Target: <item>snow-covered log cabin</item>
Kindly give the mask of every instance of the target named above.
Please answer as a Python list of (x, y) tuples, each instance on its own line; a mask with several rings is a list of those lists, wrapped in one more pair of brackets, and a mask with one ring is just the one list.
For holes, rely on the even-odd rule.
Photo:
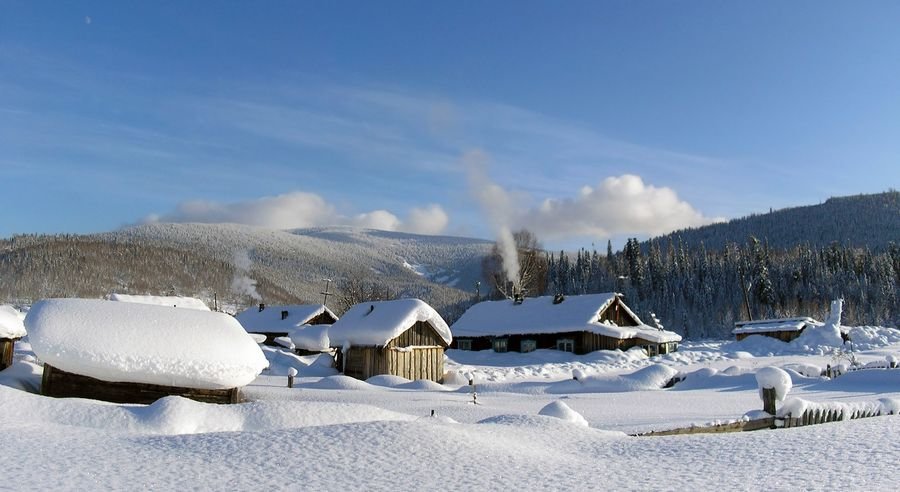
[[(260, 302), (258, 307), (247, 309), (237, 314), (236, 318), (248, 333), (255, 333), (267, 336), (264, 344), (271, 346), (278, 346), (275, 340), (280, 337), (290, 337), (294, 342), (298, 353), (302, 355), (327, 351), (328, 347), (327, 340), (324, 346), (306, 344), (303, 340), (321, 340), (322, 330), (310, 330), (305, 333), (301, 332), (305, 325), (332, 325), (338, 318), (329, 308), (321, 304), (268, 306)], [(297, 334), (297, 340), (293, 340)]]
[(599, 350), (626, 350), (635, 346), (643, 347), (650, 356), (676, 351), (681, 337), (676, 333), (645, 325), (635, 313), (624, 304), (621, 293), (604, 293), (567, 296), (557, 295), (513, 300), (487, 301), (476, 304), (469, 308), (453, 326), (453, 348), (464, 350), (483, 350), (491, 348), (498, 352), (514, 351), (529, 352), (538, 349), (554, 349), (581, 354)]
[(268, 364), (260, 348), (234, 318), (224, 313), (142, 304), (83, 299), (50, 299), (40, 301), (31, 308), (25, 321), (33, 351), (44, 364), (41, 393), (48, 396), (89, 398), (121, 403), (150, 403), (164, 396), (177, 395), (204, 402), (233, 403), (241, 401), (240, 388), (252, 382)]
[(22, 319), (18, 311), (11, 306), (5, 305), (0, 305), (0, 371), (12, 365), (15, 346), (16, 341), (25, 336), (26, 332)]
[(735, 327), (732, 333), (735, 335), (737, 341), (740, 341), (751, 335), (761, 335), (777, 339), (785, 342), (789, 342), (799, 337), (808, 326), (817, 326), (823, 324), (809, 317), (796, 317), (794, 318), (766, 319), (751, 321), (740, 321), (735, 323)]
[(428, 304), (418, 299), (401, 299), (392, 301), (364, 302), (351, 307), (329, 330), (331, 345), (337, 350), (336, 367), (346, 375), (363, 380), (376, 375), (385, 374), (400, 376), (410, 380), (423, 379), (442, 382), (444, 373), (443, 364), (444, 352), (452, 340), (450, 330), (443, 318)]

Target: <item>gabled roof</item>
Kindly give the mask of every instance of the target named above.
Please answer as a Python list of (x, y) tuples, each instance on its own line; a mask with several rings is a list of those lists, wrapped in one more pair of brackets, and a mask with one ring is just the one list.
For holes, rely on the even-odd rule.
[(750, 321), (740, 321), (735, 323), (735, 327), (732, 333), (737, 334), (766, 333), (768, 332), (787, 331), (799, 331), (811, 325), (820, 325), (821, 323), (809, 317), (796, 317), (790, 318), (767, 319)]
[(177, 296), (164, 296), (136, 295), (120, 294), (114, 293), (109, 296), (111, 301), (128, 302), (133, 303), (154, 305), (170, 307), (175, 307), (192, 309), (204, 311), (210, 311), (209, 307), (201, 300), (196, 298)]
[(400, 299), (388, 301), (364, 302), (351, 307), (339, 320), (332, 325), (328, 332), (332, 347), (341, 347), (348, 343), (352, 346), (377, 346), (382, 347), (411, 327), (417, 322), (426, 322), (430, 324), (441, 339), (448, 345), (452, 340), (451, 332), (445, 321), (430, 305), (418, 299)]
[[(237, 319), (247, 332), (256, 333), (279, 332), (289, 332), (306, 324), (314, 318), (326, 312), (336, 321), (338, 317), (328, 308), (321, 304), (310, 304), (308, 305), (285, 305), (267, 306), (261, 311), (256, 307), (247, 309), (236, 315)], [(287, 311), (287, 317), (282, 319), (282, 311)]]
[(579, 331), (587, 331), (620, 339), (639, 338), (655, 342), (679, 341), (681, 337), (673, 332), (660, 330), (643, 324), (638, 316), (623, 303), (619, 303), (626, 315), (634, 319), (638, 326), (617, 326), (599, 321), (601, 314), (613, 304), (619, 295), (615, 293), (594, 294), (563, 296), (561, 303), (556, 296), (525, 298), (521, 304), (516, 304), (513, 300), (487, 301), (472, 305), (452, 327), (453, 334), (458, 337), (469, 337), (559, 333)]

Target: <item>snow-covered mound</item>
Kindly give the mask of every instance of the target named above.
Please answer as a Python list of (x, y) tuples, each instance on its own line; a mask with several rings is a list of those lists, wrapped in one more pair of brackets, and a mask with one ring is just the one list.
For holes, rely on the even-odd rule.
[(289, 330), (288, 335), (296, 348), (312, 351), (318, 351), (323, 352), (328, 350), (330, 346), (329, 330), (332, 325), (305, 325)]
[(26, 333), (21, 314), (14, 307), (7, 305), (0, 305), (0, 338), (14, 339), (24, 337)]
[(267, 366), (267, 360), (257, 345), (234, 318), (222, 313), (139, 304), (81, 299), (51, 299), (41, 301), (34, 305), (25, 320), (34, 354), (41, 360), (62, 370), (108, 381), (131, 382), (195, 388), (216, 389), (246, 386)]
[(557, 400), (548, 404), (539, 411), (539, 415), (551, 416), (568, 422), (587, 427), (589, 426), (587, 420), (580, 414), (572, 409), (562, 401)]
[(109, 296), (109, 300), (114, 301), (144, 304), (171, 307), (175, 307), (199, 310), (204, 311), (210, 311), (209, 307), (201, 300), (196, 298), (176, 296), (131, 295), (114, 293)]

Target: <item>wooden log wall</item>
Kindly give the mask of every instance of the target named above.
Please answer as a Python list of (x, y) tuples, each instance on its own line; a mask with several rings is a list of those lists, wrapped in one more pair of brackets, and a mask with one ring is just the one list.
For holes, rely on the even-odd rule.
[(3, 338), (4, 339), (0, 339), (0, 371), (12, 365), (15, 344), (15, 340)]
[(54, 367), (49, 364), (44, 364), (41, 391), (42, 395), (54, 397), (72, 397), (93, 399), (119, 403), (149, 404), (165, 396), (180, 396), (202, 402), (213, 403), (240, 403), (242, 400), (239, 388), (221, 389), (199, 389), (138, 383), (105, 381), (86, 376), (67, 372)]

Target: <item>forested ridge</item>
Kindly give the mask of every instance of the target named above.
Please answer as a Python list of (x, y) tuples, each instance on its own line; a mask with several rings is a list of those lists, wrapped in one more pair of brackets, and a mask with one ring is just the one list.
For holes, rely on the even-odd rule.
[(728, 336), (735, 320), (804, 315), (822, 319), (832, 299), (845, 299), (844, 323), (853, 325), (870, 324), (898, 326), (900, 318), (900, 193), (892, 191), (880, 194), (833, 198), (818, 206), (792, 208), (696, 229), (680, 231), (644, 242), (629, 240), (623, 250), (614, 254), (610, 246), (605, 253), (584, 249), (574, 254), (562, 252), (548, 255), (548, 291), (570, 294), (611, 291), (624, 292), (629, 304), (648, 320), (652, 311), (666, 327), (692, 337)]

